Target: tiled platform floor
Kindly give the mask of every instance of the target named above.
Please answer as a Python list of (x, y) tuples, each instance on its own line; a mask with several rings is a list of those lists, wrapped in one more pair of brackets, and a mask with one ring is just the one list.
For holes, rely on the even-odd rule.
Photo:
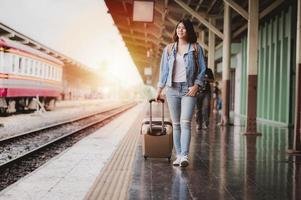
[(285, 152), (292, 142), (290, 138), (292, 133), (289, 129), (273, 127), (268, 125), (258, 125), (258, 130), (263, 135), (258, 137), (250, 136), (243, 136), (242, 133), (245, 127), (241, 126), (220, 127), (216, 126), (216, 122), (212, 121), (208, 130), (197, 131), (193, 129), (189, 159), (191, 164), (186, 168), (174, 167), (165, 159), (149, 159), (145, 161), (142, 155), (141, 141), (136, 150), (136, 155), (133, 172), (132, 182), (129, 191), (129, 199), (202, 199), (206, 200), (225, 199), (237, 199), (252, 200), (277, 199), (281, 200), (290, 199), (294, 200), (301, 199), (301, 156), (291, 156)]

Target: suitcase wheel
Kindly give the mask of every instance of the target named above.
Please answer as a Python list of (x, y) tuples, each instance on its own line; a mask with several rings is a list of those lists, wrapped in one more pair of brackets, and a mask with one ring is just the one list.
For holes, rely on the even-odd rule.
[(144, 159), (147, 160), (147, 156), (144, 156)]

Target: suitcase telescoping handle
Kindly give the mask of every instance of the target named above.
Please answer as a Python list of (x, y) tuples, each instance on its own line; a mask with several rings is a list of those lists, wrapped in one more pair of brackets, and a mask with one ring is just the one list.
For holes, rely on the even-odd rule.
[[(160, 98), (158, 98), (158, 102), (159, 100), (162, 104), (162, 133), (164, 133), (164, 104), (165, 100)], [(150, 106), (150, 131), (152, 134), (152, 102), (153, 102), (157, 101), (155, 99), (151, 99), (149, 100)]]

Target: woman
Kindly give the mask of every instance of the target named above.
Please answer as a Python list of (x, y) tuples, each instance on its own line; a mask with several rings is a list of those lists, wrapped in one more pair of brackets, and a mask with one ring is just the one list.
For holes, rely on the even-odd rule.
[(197, 37), (190, 19), (184, 19), (179, 21), (176, 27), (173, 38), (174, 43), (164, 48), (160, 66), (160, 74), (156, 97), (156, 101), (160, 96), (162, 91), (165, 86), (167, 87), (166, 94), (168, 105), (173, 123), (173, 137), (176, 154), (176, 158), (172, 165), (176, 166), (186, 167), (189, 164), (188, 159), (189, 148), (191, 136), (191, 122), (196, 101), (196, 95), (200, 86), (202, 86), (204, 77), (205, 67), (204, 59), (202, 49), (197, 43), (196, 45)]

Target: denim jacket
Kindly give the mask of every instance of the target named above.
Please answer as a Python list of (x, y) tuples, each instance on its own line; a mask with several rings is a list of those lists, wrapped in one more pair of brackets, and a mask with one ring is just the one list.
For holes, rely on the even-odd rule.
[[(195, 66), (194, 55), (194, 51), (195, 51), (192, 44), (189, 44), (188, 50), (184, 55), (184, 60), (186, 67), (186, 79), (189, 87), (194, 85), (195, 84), (201, 85), (202, 87), (204, 78), (205, 72), (206, 67), (204, 62), (203, 51), (200, 45), (198, 43), (197, 45), (198, 51), (198, 55), (199, 69), (196, 78), (193, 83), (193, 77)], [(167, 46), (166, 46), (163, 51), (160, 66), (160, 74), (158, 83), (157, 87), (163, 88), (166, 86), (172, 87), (173, 77), (173, 70), (175, 62), (176, 55), (177, 49), (177, 43), (175, 43), (169, 56), (167, 50)]]

